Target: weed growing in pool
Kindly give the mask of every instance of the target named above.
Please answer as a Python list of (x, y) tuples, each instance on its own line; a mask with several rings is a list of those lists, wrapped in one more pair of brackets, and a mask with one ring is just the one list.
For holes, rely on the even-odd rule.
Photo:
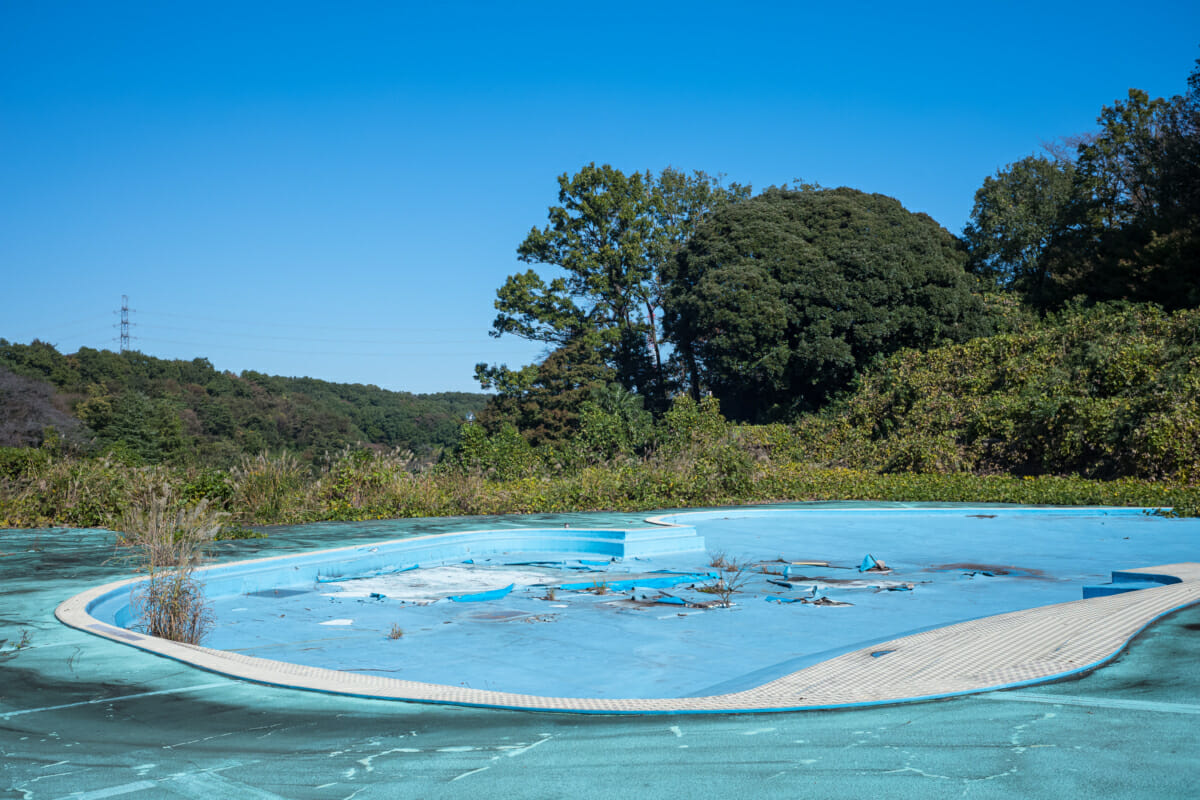
[(544, 599), (548, 601), (552, 601), (556, 600), (556, 587), (547, 587), (546, 592)]
[(607, 582), (603, 581), (595, 581), (592, 586), (588, 591), (598, 595), (604, 595), (608, 593), (610, 589)]
[(174, 641), (191, 644), (199, 644), (212, 626), (213, 618), (201, 585), (192, 577), (189, 570), (176, 568), (155, 571), (134, 598), (133, 605), (140, 621), (140, 627), (149, 635)]
[(165, 483), (149, 492), (148, 496), (135, 501), (121, 517), (119, 544), (137, 549), (139, 559), (151, 571), (160, 568), (178, 567), (193, 568), (199, 564), (208, 548), (217, 537), (221, 529), (225, 514), (210, 508), (206, 498), (191, 506), (182, 504), (175, 496), (170, 485)]
[(724, 569), (728, 566), (729, 562), (724, 551), (717, 551), (719, 552), (712, 553), (710, 557), (709, 566), (716, 569)]
[(403, 629), (397, 624), (393, 623), (387, 637), (388, 639), (395, 640), (402, 638), (404, 633)]
[(135, 590), (132, 604), (139, 620), (139, 627), (151, 636), (197, 645), (212, 626), (213, 618), (202, 588), (192, 575), (220, 531), (225, 515), (208, 507), (206, 498), (191, 506), (182, 504), (174, 495), (168, 483), (154, 489), (123, 515), (121, 544), (137, 548), (140, 559), (149, 573), (149, 578)]
[(724, 573), (711, 583), (697, 588), (702, 592), (714, 595), (719, 599), (721, 606), (727, 608), (732, 606), (732, 596), (740, 591), (753, 573), (752, 566), (749, 562), (730, 559), (725, 559), (721, 568), (724, 569)]

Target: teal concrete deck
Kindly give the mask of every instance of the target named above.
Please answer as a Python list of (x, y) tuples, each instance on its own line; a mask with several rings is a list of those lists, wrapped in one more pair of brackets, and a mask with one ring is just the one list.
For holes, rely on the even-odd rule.
[[(1200, 739), (1195, 724), (1200, 694), (1200, 607), (1186, 608), (1151, 625), (1108, 665), (1074, 680), (928, 703), (867, 707), (852, 713), (615, 717), (523, 713), (390, 702), (283, 689), (221, 677), (63, 626), (51, 614), (60, 600), (129, 572), (114, 556), (111, 533), (91, 531), (2, 531), (0, 535), (0, 640), (0, 742), (0, 796), (31, 798), (169, 797), (354, 798), (497, 796), (692, 796), (743, 791), (750, 784), (761, 797), (823, 796), (948, 797), (1191, 797), (1200, 781)], [(379, 529), (365, 525), (325, 525), (273, 530), (271, 540), (223, 544), (222, 561), (379, 540)], [(532, 519), (394, 522), (385, 537), (496, 525), (630, 524), (622, 515), (573, 515)], [(1147, 531), (1193, 548), (1200, 538), (1194, 520), (1147, 520)], [(1081, 569), (1079, 585), (1103, 584), (1111, 570)], [(27, 647), (14, 649), (24, 630), (30, 635)]]

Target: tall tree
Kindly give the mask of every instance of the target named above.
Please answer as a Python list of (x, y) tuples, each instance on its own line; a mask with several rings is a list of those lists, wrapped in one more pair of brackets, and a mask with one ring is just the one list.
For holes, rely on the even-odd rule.
[(1101, 109), (1097, 131), (1049, 146), (1055, 160), (1029, 157), (988, 178), (976, 194), (971, 220), (964, 230), (972, 269), (1002, 287), (1022, 291), (1035, 305), (1052, 308), (1075, 296), (1094, 301), (1114, 300), (1151, 301), (1172, 309), (1200, 304), (1200, 65), (1197, 61), (1184, 96), (1152, 99), (1146, 92), (1131, 88), (1125, 98)]
[[(532, 229), (517, 251), (521, 262), (548, 266), (560, 274), (547, 280), (532, 269), (510, 276), (497, 292), (497, 315), (490, 334), (497, 337), (507, 334), (545, 343), (558, 351), (584, 341), (592, 342), (621, 385), (645, 397), (650, 408), (663, 408), (669, 387), (669, 369), (662, 336), (663, 270), (700, 221), (711, 211), (749, 195), (749, 187), (723, 187), (718, 179), (701, 172), (688, 174), (669, 168), (655, 176), (648, 172), (628, 175), (611, 166), (592, 163), (572, 176), (559, 176), (558, 205), (550, 207), (546, 227)], [(484, 385), (514, 385), (515, 370), (479, 364), (475, 373)]]
[(1194, 202), (1200, 170), (1197, 166), (1196, 80), (1193, 72), (1192, 88), (1186, 96), (1152, 99), (1143, 91), (1131, 88), (1126, 99), (1104, 107), (1097, 121), (1100, 127), (1094, 140), (1079, 147), (1074, 195), (1065, 223), (1047, 255), (1055, 287), (1045, 300), (1052, 304), (1079, 294), (1094, 300), (1124, 299), (1156, 302), (1170, 308), (1200, 304), (1200, 251)]
[(496, 393), (477, 417), (482, 427), (492, 433), (498, 433), (506, 423), (515, 426), (534, 445), (560, 445), (574, 434), (579, 427), (581, 406), (590, 398), (592, 391), (601, 388), (615, 379), (614, 370), (600, 358), (601, 347), (595, 336), (585, 334), (551, 351), (542, 362), (514, 370), (504, 367), (477, 367), (477, 375), (483, 389), (496, 389)]
[(954, 237), (926, 215), (907, 212), (896, 199), (845, 188), (826, 190), (805, 187), (801, 191), (770, 189), (757, 197), (715, 213), (702, 224), (668, 271), (667, 330), (691, 368), (693, 396), (710, 390), (730, 419), (767, 420), (821, 405), (830, 393), (845, 388), (859, 369), (875, 356), (909, 346), (928, 346), (942, 341), (966, 338), (982, 330), (982, 308), (963, 265), (965, 258)]
[(1004, 168), (993, 177), (988, 177), (976, 194), (970, 219), (962, 234), (970, 256), (967, 267), (986, 282), (999, 288), (1038, 292), (1045, 283), (1047, 266), (1044, 256), (1052, 239), (1063, 227), (1065, 214), (1074, 194), (1075, 166), (1064, 159), (1029, 156)]

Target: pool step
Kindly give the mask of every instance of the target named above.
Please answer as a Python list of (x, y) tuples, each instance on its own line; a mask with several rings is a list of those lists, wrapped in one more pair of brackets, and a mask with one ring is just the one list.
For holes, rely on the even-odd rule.
[(512, 528), (439, 534), (324, 551), (210, 566), (196, 572), (209, 595), (242, 594), (373, 576), (426, 566), (499, 556), (517, 558), (523, 553), (555, 554), (562, 559), (628, 559), (703, 552), (706, 544), (691, 525), (654, 526), (622, 529), (577, 528)]
[(1112, 571), (1110, 584), (1083, 587), (1083, 598), (1102, 597), (1182, 582), (1178, 577), (1166, 574), (1149, 572), (1141, 570)]

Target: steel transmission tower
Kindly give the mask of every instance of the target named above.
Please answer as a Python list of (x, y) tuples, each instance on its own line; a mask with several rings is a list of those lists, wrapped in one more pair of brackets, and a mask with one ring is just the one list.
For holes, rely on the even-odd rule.
[(124, 353), (129, 349), (130, 335), (130, 328), (128, 299), (128, 295), (122, 295), (122, 305), (120, 311), (120, 327), (119, 352)]

